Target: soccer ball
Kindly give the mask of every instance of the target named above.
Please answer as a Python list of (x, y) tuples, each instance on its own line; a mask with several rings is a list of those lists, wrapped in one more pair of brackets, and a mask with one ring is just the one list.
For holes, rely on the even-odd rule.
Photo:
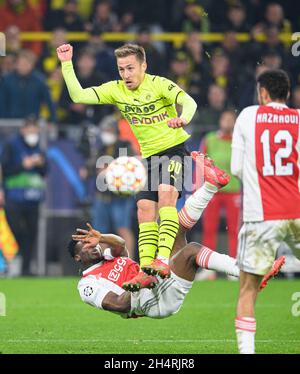
[(145, 184), (147, 179), (146, 171), (144, 166), (141, 161), (134, 157), (125, 156), (121, 156), (114, 160), (110, 163), (106, 170), (106, 182), (109, 190), (115, 194), (124, 195), (133, 195), (141, 191)]

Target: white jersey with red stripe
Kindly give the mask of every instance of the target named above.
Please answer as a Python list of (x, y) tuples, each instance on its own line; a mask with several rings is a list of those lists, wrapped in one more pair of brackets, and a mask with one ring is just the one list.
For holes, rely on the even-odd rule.
[(139, 273), (140, 269), (139, 264), (127, 257), (117, 257), (109, 261), (102, 261), (90, 267), (84, 271), (81, 279), (78, 284), (78, 290), (81, 298), (84, 302), (102, 310), (102, 302), (104, 298), (109, 292), (113, 292), (118, 295), (120, 295), (125, 292), (121, 287), (123, 283), (129, 281)]
[(299, 110), (289, 108), (283, 104), (272, 102), (267, 105), (251, 106), (244, 109), (237, 118), (234, 130), (232, 148), (239, 151), (242, 159), (241, 174), (243, 182), (244, 222), (255, 222), (259, 221), (293, 219), (300, 218), (300, 137), (299, 132), (300, 114)]
[[(92, 266), (83, 272), (83, 276), (78, 284), (78, 288), (82, 301), (90, 305), (99, 309), (103, 309), (102, 302), (106, 295), (110, 292), (120, 295), (125, 292), (121, 287), (123, 283), (130, 280), (140, 272), (140, 266), (134, 261), (125, 257), (118, 257), (110, 261), (103, 261)], [(164, 280), (160, 278), (157, 286), (153, 289), (142, 289), (137, 292), (131, 294), (131, 307), (128, 313), (119, 313), (122, 317), (129, 318), (133, 318), (145, 316), (152, 318), (164, 318), (176, 313), (179, 311), (186, 296), (192, 286), (192, 282), (188, 281), (177, 276), (172, 271), (170, 279)]]

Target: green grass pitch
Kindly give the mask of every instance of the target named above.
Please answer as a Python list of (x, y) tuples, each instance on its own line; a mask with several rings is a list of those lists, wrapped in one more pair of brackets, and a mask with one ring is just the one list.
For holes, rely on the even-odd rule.
[[(81, 302), (76, 288), (77, 278), (58, 278), (24, 279), (0, 279), (0, 292), (6, 296), (6, 316), (0, 316), (0, 353), (105, 353), (109, 354), (128, 353), (147, 353), (151, 354), (166, 353), (182, 354), (187, 353), (237, 353), (234, 326), (235, 308), (238, 289), (238, 283), (224, 280), (196, 282), (179, 313), (166, 319), (156, 320), (145, 318), (125, 320), (111, 313), (97, 310)], [(277, 280), (270, 280), (268, 287), (259, 295), (256, 311), (257, 323), (256, 346), (257, 353), (300, 353), (300, 317), (293, 316), (292, 311), (293, 304), (292, 295), (296, 292), (300, 292), (300, 280)]]

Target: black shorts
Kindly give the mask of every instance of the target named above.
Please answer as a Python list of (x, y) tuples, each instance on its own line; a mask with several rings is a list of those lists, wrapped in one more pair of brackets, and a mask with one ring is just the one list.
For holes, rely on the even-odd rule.
[(180, 144), (142, 160), (148, 172), (146, 186), (136, 196), (137, 201), (145, 199), (158, 202), (158, 186), (161, 184), (172, 185), (178, 190), (180, 198), (183, 188), (185, 176), (190, 172), (189, 162), (188, 161), (190, 154), (186, 148), (184, 143)]

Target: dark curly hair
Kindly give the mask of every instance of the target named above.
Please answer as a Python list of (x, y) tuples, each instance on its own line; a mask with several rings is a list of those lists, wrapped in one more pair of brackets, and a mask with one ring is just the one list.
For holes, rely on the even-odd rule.
[(287, 100), (290, 89), (290, 80), (287, 73), (284, 71), (279, 69), (269, 70), (259, 75), (257, 79), (257, 83), (259, 83), (260, 87), (264, 87), (268, 92), (272, 100), (276, 100), (285, 101)]

